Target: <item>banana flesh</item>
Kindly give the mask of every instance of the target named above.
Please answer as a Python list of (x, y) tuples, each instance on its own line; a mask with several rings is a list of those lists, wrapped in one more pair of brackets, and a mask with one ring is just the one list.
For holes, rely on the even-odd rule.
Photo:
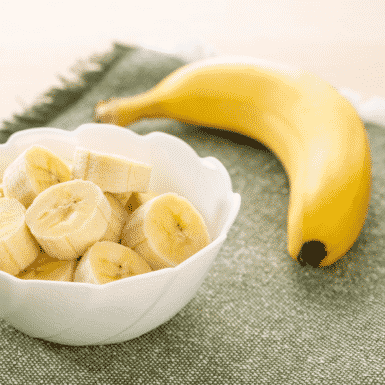
[(130, 190), (129, 192), (121, 193), (109, 193), (120, 202), (123, 207), (125, 207), (125, 206), (132, 195), (132, 193)]
[(74, 162), (72, 171), (74, 179), (81, 179), (91, 181), (100, 187), (104, 191), (115, 193), (125, 193), (134, 191), (141, 192), (147, 191), (150, 180), (152, 166), (141, 162), (131, 160), (122, 156), (114, 155), (92, 151), (78, 146), (74, 155)]
[(52, 185), (71, 180), (72, 176), (71, 171), (67, 164), (59, 157), (47, 148), (40, 145), (33, 145), (22, 153), (4, 170), (3, 183), (4, 197), (15, 198), (27, 208), (30, 206), (37, 195)]
[(111, 218), (111, 207), (107, 199), (99, 187), (91, 182), (77, 179), (72, 181), (65, 182), (52, 186), (39, 194), (26, 213), (26, 222), (32, 233), (38, 242), (48, 254), (54, 258), (72, 260), (82, 255), (89, 246), (99, 240), (105, 233)]
[(130, 277), (146, 273), (153, 271), (145, 260), (134, 251), (120, 244), (108, 241), (101, 242), (97, 242), (89, 248), (80, 261), (76, 269), (74, 277), (74, 282), (78, 282), (98, 284), (104, 284), (124, 278)]
[(161, 118), (174, 119), (199, 126), (207, 126), (236, 132), (257, 140), (272, 150), (281, 161), (288, 175), (290, 184), (290, 194), (287, 235), (288, 251), (291, 257), (303, 265), (308, 264), (321, 267), (333, 264), (349, 250), (360, 233), (367, 215), (371, 190), (371, 158), (368, 138), (361, 120), (353, 106), (328, 83), (314, 75), (302, 70), (250, 57), (224, 56), (201, 60), (187, 65), (175, 71), (153, 88), (135, 97), (116, 99), (98, 103), (95, 113), (97, 120), (122, 126), (144, 118)]
[(133, 212), (128, 218), (122, 232), (122, 244), (132, 249), (142, 256), (154, 270), (163, 268), (176, 266), (208, 245), (210, 241), (209, 233), (202, 216), (187, 199), (174, 193), (164, 193), (148, 201)]
[(148, 201), (155, 197), (160, 195), (153, 191), (148, 191), (145, 193), (133, 193), (126, 203), (125, 206), (125, 210), (127, 214), (132, 214), (137, 208), (141, 206)]
[(40, 280), (61, 281), (72, 282), (73, 278), (73, 274), (75, 269), (75, 260), (61, 260), (48, 256), (43, 249), (40, 253), (38, 258), (30, 265), (24, 270), (19, 273), (16, 277), (21, 279), (28, 280)]
[[(131, 197), (132, 193), (131, 191), (125, 191), (127, 192), (123, 192), (117, 193), (110, 192), (108, 193), (120, 201), (119, 202), (122, 204), (123, 208), (124, 207), (129, 199)], [(71, 175), (72, 175), (71, 179), (79, 179), (77, 174), (75, 178), (72, 174), (73, 168), (74, 170), (74, 165), (73, 161), (67, 161), (68, 166), (71, 171)], [(114, 156), (104, 157), (100, 157), (100, 160), (101, 159), (108, 163), (108, 158), (110, 158), (110, 162), (115, 162), (113, 159), (116, 157), (113, 155)], [(109, 181), (113, 184), (107, 186), (107, 192), (114, 189), (115, 181)], [(75, 152), (76, 153), (78, 153), (82, 151), (80, 147), (76, 147)], [(143, 172), (147, 173), (147, 167), (146, 165)], [(83, 167), (79, 165), (78, 165), (77, 167)], [(144, 186), (147, 187), (147, 185)]]
[(153, 198), (159, 195), (159, 194), (153, 191), (146, 191), (148, 192), (142, 193), (136, 192), (132, 193), (130, 197), (126, 202), (124, 208), (123, 215), (124, 213), (123, 226), (120, 235), (120, 239), (119, 243), (121, 243), (121, 237), (124, 226), (127, 222), (128, 221), (128, 217), (138, 208)]
[(13, 275), (17, 274), (28, 266), (38, 257), (39, 249), (29, 229), (26, 224), (26, 209), (21, 203), (14, 198), (0, 198), (0, 270)]
[[(122, 230), (133, 212), (160, 195), (148, 190), (152, 166), (120, 156), (88, 151), (78, 146), (71, 162), (65, 163), (48, 149), (35, 145), (28, 149), (13, 163), (7, 169), (12, 178), (5, 178), (5, 184), (15, 187), (15, 179), (20, 187), (33, 192), (27, 209), (17, 198), (0, 197), (0, 270), (25, 280), (45, 280), (101, 284), (154, 271), (142, 256), (125, 245), (121, 245)], [(163, 267), (174, 266), (208, 244), (207, 230), (202, 217), (186, 199), (173, 194), (165, 195), (163, 200), (169, 211), (166, 217), (159, 205), (153, 205), (150, 215), (145, 217), (143, 222), (150, 230), (149, 240), (159, 238), (158, 243), (171, 242), (174, 252), (171, 263), (166, 258), (162, 263)], [(175, 236), (179, 241), (179, 251), (174, 236), (165, 237), (164, 226), (170, 226), (169, 232), (174, 231), (172, 222), (176, 217), (184, 228)], [(161, 220), (163, 228), (152, 227), (147, 223), (148, 219), (154, 223), (156, 215), (164, 216)], [(124, 184), (117, 176), (107, 174), (120, 168), (124, 170)], [(159, 245), (155, 242), (156, 248), (160, 250), (159, 258), (163, 258), (162, 249), (168, 249), (166, 244)], [(134, 227), (132, 234), (126, 229), (125, 236), (137, 237), (137, 229)], [(202, 226), (197, 235), (191, 230), (196, 226)], [(26, 195), (15, 190), (19, 199), (23, 200)], [(149, 248), (148, 253), (153, 253), (154, 249)]]
[(120, 238), (124, 223), (125, 217), (125, 211), (119, 200), (114, 197), (112, 193), (105, 192), (104, 194), (108, 201), (111, 207), (111, 218), (108, 224), (107, 229), (105, 233), (99, 242), (106, 241), (116, 242), (116, 243), (120, 242)]

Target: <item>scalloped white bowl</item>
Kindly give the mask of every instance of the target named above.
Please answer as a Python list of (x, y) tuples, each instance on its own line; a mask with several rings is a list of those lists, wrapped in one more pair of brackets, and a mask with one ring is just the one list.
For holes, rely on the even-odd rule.
[(174, 192), (188, 198), (202, 214), (207, 224), (212, 241), (209, 245), (174, 268), (168, 268), (102, 285), (79, 283), (19, 279), (0, 270), (0, 317), (17, 329), (32, 337), (67, 345), (101, 345), (123, 342), (140, 336), (166, 322), (184, 307), (196, 293), (206, 276), (227, 236), (228, 232), (239, 212), (241, 200), (240, 195), (233, 192), (230, 176), (220, 161), (213, 157), (200, 158), (190, 146), (180, 139), (168, 134), (156, 132), (141, 136), (128, 129), (108, 124), (83, 124), (73, 131), (50, 128), (35, 128), (14, 133), (5, 144), (0, 145), (0, 172), (1, 180), (5, 169), (18, 155), (33, 144), (44, 145), (69, 162), (77, 145), (100, 151), (123, 155), (154, 165), (149, 188), (159, 193)]

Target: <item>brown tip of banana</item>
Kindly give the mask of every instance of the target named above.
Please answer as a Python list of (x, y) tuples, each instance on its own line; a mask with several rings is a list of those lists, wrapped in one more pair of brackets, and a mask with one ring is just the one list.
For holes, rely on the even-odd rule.
[(299, 262), (301, 266), (305, 266), (307, 264), (315, 268), (319, 266), (321, 262), (327, 255), (327, 251), (325, 245), (321, 242), (316, 240), (312, 240), (304, 243), (297, 257), (297, 261)]

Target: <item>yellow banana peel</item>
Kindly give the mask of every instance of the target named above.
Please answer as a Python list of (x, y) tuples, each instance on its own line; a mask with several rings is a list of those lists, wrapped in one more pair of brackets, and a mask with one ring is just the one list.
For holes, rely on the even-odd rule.
[(169, 118), (192, 124), (233, 131), (257, 140), (273, 151), (281, 161), (289, 177), (290, 193), (288, 216), (288, 251), (291, 257), (304, 265), (308, 264), (321, 267), (331, 265), (349, 250), (359, 235), (367, 216), (371, 189), (371, 158), (368, 138), (363, 124), (354, 107), (328, 83), (311, 73), (289, 66), (245, 56), (221, 56), (190, 63), (176, 70), (151, 89), (136, 96), (100, 102), (96, 107), (95, 117), (98, 121), (123, 126), (144, 118)]

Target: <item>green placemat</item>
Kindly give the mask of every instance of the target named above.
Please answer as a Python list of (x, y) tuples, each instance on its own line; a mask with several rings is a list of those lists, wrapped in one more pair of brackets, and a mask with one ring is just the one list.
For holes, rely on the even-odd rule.
[[(333, 265), (322, 269), (300, 266), (286, 252), (286, 234), (289, 187), (287, 175), (275, 155), (257, 142), (237, 134), (160, 119), (137, 122), (129, 127), (140, 134), (162, 131), (183, 139), (202, 157), (213, 156), (219, 159), (230, 173), (234, 191), (241, 194), (242, 202), (240, 212), (214, 264), (196, 296), (172, 319), (149, 333), (133, 340), (116, 345), (78, 347), (64, 346), (28, 337), (0, 319), (0, 384), (41, 384), (45, 385), (102, 384), (227, 384), (350, 384), (385, 384), (385, 153), (385, 128), (367, 123), (373, 160), (373, 188), (369, 214), (361, 234), (350, 251)], [(131, 47), (115, 44), (112, 51), (96, 59), (102, 64), (99, 71), (81, 75), (82, 80), (76, 85), (65, 84), (64, 90), (50, 90), (51, 102), (36, 106), (15, 119), (3, 123), (0, 140), (4, 143), (12, 132), (32, 127), (46, 126), (70, 130), (92, 121), (94, 107), (98, 100), (132, 95), (147, 90), (185, 62), (178, 58), (137, 47)]]

